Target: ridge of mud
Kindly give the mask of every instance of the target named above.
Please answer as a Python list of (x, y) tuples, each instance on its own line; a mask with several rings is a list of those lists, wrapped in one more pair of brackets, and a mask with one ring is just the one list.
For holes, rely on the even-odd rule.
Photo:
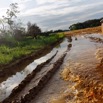
[[(0, 82), (1, 82), (7, 79), (7, 77), (8, 77), (14, 74), (18, 71), (22, 70), (24, 68), (29, 64), (32, 62), (33, 62), (34, 59), (38, 59), (39, 57), (43, 56), (51, 51), (51, 49), (52, 49), (57, 45), (62, 42), (63, 39), (61, 39), (57, 41), (56, 42), (51, 44), (52, 45), (48, 45), (41, 49), (36, 51), (33, 53), (29, 54), (24, 57), (22, 57), (19, 59), (18, 59), (15, 61), (3, 66), (0, 66)], [(16, 69), (13, 69), (14, 68)]]
[[(26, 94), (25, 92), (25, 96), (23, 93), (23, 96), (16, 98), (16, 94), (19, 93), (24, 87), (26, 82), (26, 85), (30, 80), (31, 82), (32, 76), (33, 78), (35, 74), (34, 70), (33, 73), (26, 78), (27, 79), (23, 81), (25, 82), (20, 83), (22, 84), (20, 85), (15, 89), (14, 89), (12, 93), (9, 97), (10, 98), (5, 99), (2, 103), (28, 103), (31, 99), (35, 97), (35, 96), (40, 90), (40, 89), (44, 88), (43, 87), (51, 77), (54, 73), (61, 65), (63, 61), (65, 56), (66, 56), (66, 53), (64, 54), (53, 64), (52, 63), (51, 69), (49, 66), (48, 69), (50, 69), (46, 72), (44, 74), (41, 78), (37, 78), (36, 84), (35, 82), (34, 82), (36, 85), (34, 87), (30, 88), (28, 92)], [(40, 69), (44, 66), (40, 66), (38, 68)], [(39, 70), (35, 69), (36, 70), (38, 71)]]
[[(35, 77), (36, 73), (37, 73), (41, 70), (44, 65), (48, 63), (55, 57), (58, 51), (55, 53), (55, 55), (54, 55), (49, 59), (45, 62), (40, 64), (41, 65), (39, 65), (33, 70), (31, 74), (28, 74), (26, 78), (16, 87), (13, 89), (11, 95), (6, 99), (11, 98), (16, 94), (14, 93), (16, 93), (20, 92), (31, 80), (31, 79)], [(5, 98), (4, 102), (6, 100)]]
[(88, 37), (89, 39), (95, 42), (99, 43), (103, 43), (103, 39), (96, 37)]

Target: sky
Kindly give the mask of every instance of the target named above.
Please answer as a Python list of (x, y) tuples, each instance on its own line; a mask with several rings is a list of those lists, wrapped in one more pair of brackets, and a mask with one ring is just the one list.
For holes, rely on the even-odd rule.
[(0, 0), (0, 16), (1, 18), (3, 14), (4, 16), (7, 9), (11, 3), (18, 3), (20, 12), (18, 15), (18, 16), (25, 25), (28, 21), (35, 23), (39, 26), (40, 26), (43, 31), (49, 30), (64, 29), (68, 29), (71, 24), (79, 22), (82, 22), (86, 20), (99, 18), (103, 17), (103, 0)]

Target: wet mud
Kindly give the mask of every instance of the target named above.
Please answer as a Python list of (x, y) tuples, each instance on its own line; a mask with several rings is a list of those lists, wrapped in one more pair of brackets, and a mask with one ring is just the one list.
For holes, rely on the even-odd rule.
[[(19, 72), (18, 72), (14, 75), (10, 77), (5, 81), (3, 81), (0, 85), (0, 101), (4, 100), (6, 98), (11, 94), (12, 96), (9, 97), (12, 97), (15, 93), (15, 92), (19, 92), (27, 85), (25, 84), (29, 84), (29, 83), (34, 76), (35, 78), (35, 74), (38, 79), (38, 74), (40, 74), (40, 76), (43, 76), (39, 73), (43, 73), (41, 72), (46, 73), (44, 72), (43, 71), (48, 68), (42, 69), (42, 67), (47, 64), (48, 67), (49, 69), (49, 65), (54, 65), (55, 63), (58, 59), (59, 58), (64, 54), (67, 49), (67, 45), (68, 45), (67, 39), (66, 39), (57, 47), (53, 48), (51, 52), (40, 58), (35, 60), (31, 63), (23, 70)], [(49, 60), (50, 62), (48, 65)], [(52, 59), (54, 60), (51, 60)]]
[[(7, 99), (2, 103), (103, 103), (103, 42), (102, 44), (103, 39), (103, 35), (99, 34), (87, 34), (83, 35), (68, 36), (60, 46), (61, 48), (58, 49), (58, 52), (55, 56), (49, 63), (45, 64), (42, 68), (32, 79), (30, 78), (28, 82), (22, 86), (21, 90), (17, 90), (14, 94), (14, 97), (13, 95), (8, 99)], [(16, 90), (15, 88), (14, 91)]]
[(39, 58), (47, 54), (56, 46), (60, 44), (63, 40), (62, 39), (58, 41), (48, 46), (48, 45), (45, 47), (39, 50), (35, 51), (33, 52), (35, 53), (32, 53), (23, 57), (21, 57), (21, 58), (11, 62), (12, 63), (10, 63), (6, 65), (1, 65), (0, 68), (0, 83), (4, 81), (9, 77), (17, 73), (18, 72), (19, 72), (26, 68), (26, 66), (27, 66), (34, 61), (34, 60)]
[[(72, 83), (68, 83), (68, 86), (63, 92), (52, 99), (50, 99), (49, 103), (103, 103), (103, 54), (103, 46), (102, 42), (103, 36), (99, 34), (92, 34), (90, 35), (80, 36), (76, 36), (77, 40), (76, 38), (77, 41), (72, 42), (72, 48), (70, 52), (67, 56), (66, 64), (63, 68), (63, 69), (60, 74), (61, 79), (65, 81), (63, 82), (70, 82)], [(73, 37), (74, 39), (75, 41), (75, 37)]]

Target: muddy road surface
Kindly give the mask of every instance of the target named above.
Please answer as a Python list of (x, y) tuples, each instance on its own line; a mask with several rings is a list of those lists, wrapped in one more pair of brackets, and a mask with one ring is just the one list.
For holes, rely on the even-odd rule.
[[(14, 95), (16, 90), (17, 93), (17, 91), (21, 91), (22, 89), (26, 89), (23, 87), (29, 87), (27, 86), (25, 85), (27, 84), (34, 79), (34, 80), (37, 79), (37, 84), (39, 80), (40, 81), (42, 78), (43, 77), (47, 74), (45, 73), (49, 73), (49, 68), (48, 71), (46, 67), (51, 68), (50, 71), (55, 65), (53, 64), (58, 63), (58, 60), (59, 62), (62, 56), (64, 58), (63, 54), (64, 55), (65, 55), (68, 48), (68, 39), (64, 39), (64, 41), (59, 45), (51, 50), (51, 52), (40, 58), (35, 60), (31, 63), (23, 70), (19, 72), (18, 72), (14, 75), (11, 76), (7, 78), (7, 80), (2, 82), (0, 85), (0, 100), (1, 102), (10, 96), (11, 99), (12, 96), (10, 95)], [(34, 87), (33, 86), (28, 89), (29, 90), (30, 90)], [(20, 95), (19, 99), (23, 98)], [(28, 92), (27, 90), (26, 94)], [(43, 67), (44, 65), (44, 69)], [(9, 103), (8, 101), (7, 103)]]
[(30, 103), (103, 103), (103, 80), (103, 57), (103, 36), (99, 34), (93, 34), (89, 35), (83, 35), (73, 36), (71, 40), (69, 36), (68, 38), (69, 38), (68, 42), (72, 42), (70, 44), (72, 45), (70, 51), (68, 51), (63, 63), (59, 70), (56, 72), (52, 78), (48, 83), (38, 94)]
[(3, 103), (103, 103), (103, 36), (100, 34), (86, 34), (84, 35), (68, 36), (58, 47), (54, 48), (51, 52), (44, 56), (36, 60), (30, 64), (22, 71), (18, 72), (14, 75), (10, 77), (5, 81), (3, 81), (0, 85), (0, 101)]

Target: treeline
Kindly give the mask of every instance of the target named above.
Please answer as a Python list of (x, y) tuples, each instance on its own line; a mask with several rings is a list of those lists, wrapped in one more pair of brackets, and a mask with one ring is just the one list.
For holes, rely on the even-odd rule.
[(102, 24), (100, 22), (103, 18), (99, 18), (101, 19), (96, 19), (88, 20), (84, 22), (74, 24), (70, 25), (69, 30), (75, 30), (87, 28), (92, 27), (100, 26)]
[(58, 29), (60, 30), (52, 30), (46, 31), (41, 33), (42, 36), (48, 36), (52, 34), (54, 34), (60, 32), (64, 32), (69, 30), (64, 30)]

